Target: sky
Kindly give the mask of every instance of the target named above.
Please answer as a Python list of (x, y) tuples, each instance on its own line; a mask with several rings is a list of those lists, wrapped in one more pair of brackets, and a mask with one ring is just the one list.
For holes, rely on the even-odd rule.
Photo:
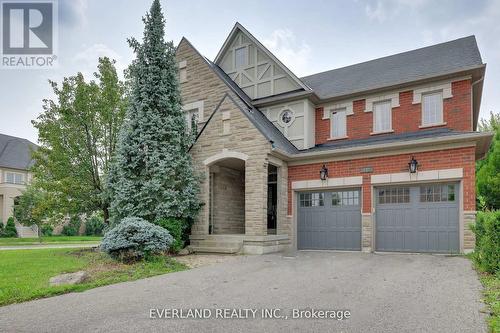
[[(314, 0), (197, 0), (161, 0), (166, 20), (166, 38), (177, 44), (184, 35), (203, 55), (213, 60), (236, 21), (244, 26), (299, 77), (349, 65), (470, 35), (476, 35), (483, 62), (487, 63), (480, 117), (487, 117), (490, 111), (500, 112), (500, 1), (490, 0), (354, 0), (350, 1)], [(81, 72), (90, 80), (96, 70), (98, 56), (107, 56), (117, 61), (117, 68), (120, 72), (128, 66), (134, 56), (127, 42), (128, 37), (141, 38), (143, 29), (142, 18), (151, 5), (152, 0), (58, 0), (58, 68), (30, 70), (10, 70), (0, 69), (0, 133), (22, 137), (37, 143), (37, 132), (30, 123), (42, 112), (42, 99), (54, 97), (47, 80), (59, 82), (65, 77)]]

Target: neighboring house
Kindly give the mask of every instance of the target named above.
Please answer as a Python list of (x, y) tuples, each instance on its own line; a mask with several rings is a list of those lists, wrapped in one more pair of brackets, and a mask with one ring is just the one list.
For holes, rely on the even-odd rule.
[[(21, 195), (22, 191), (26, 188), (26, 184), (31, 180), (31, 175), (28, 171), (33, 163), (31, 156), (32, 150), (38, 147), (28, 140), (3, 134), (0, 134), (0, 221), (6, 224), (9, 217), (13, 217), (13, 211), (14, 201), (17, 196)], [(23, 227), (17, 224), (16, 227), (20, 236), (23, 237), (36, 236), (32, 229)]]
[[(191, 244), (195, 251), (266, 253), (290, 248), (379, 251), (428, 252), (468, 252), (474, 248), (474, 236), (468, 226), (475, 220), (475, 161), (486, 154), (493, 134), (476, 132), (485, 70), (474, 36), (467, 37), (346, 67), (299, 78), (295, 75), (241, 25), (237, 22), (214, 61), (207, 60), (183, 37), (177, 49), (182, 97), (187, 118), (197, 117), (199, 136), (190, 151), (197, 170), (202, 174), (201, 199), (204, 205), (191, 230)], [(417, 169), (410, 172), (410, 164)]]

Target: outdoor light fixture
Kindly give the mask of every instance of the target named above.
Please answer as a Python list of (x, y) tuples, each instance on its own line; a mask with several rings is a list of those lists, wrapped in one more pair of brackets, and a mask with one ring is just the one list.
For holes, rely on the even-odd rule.
[(409, 163), (408, 162), (409, 172), (412, 173), (416, 173), (417, 171), (418, 166), (418, 162), (413, 155), (412, 157)]
[(320, 171), (320, 179), (323, 180), (327, 180), (328, 176), (328, 170), (324, 164)]

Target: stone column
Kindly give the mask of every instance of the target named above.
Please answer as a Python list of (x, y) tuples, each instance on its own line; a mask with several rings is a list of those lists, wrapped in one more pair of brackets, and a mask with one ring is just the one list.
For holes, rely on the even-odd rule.
[(245, 234), (261, 236), (267, 235), (267, 172), (268, 164), (262, 159), (256, 159), (247, 159), (245, 169)]

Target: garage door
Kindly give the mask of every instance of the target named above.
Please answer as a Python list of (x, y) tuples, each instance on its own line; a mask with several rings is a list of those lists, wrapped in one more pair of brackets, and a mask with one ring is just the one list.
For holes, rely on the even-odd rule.
[(345, 250), (361, 250), (361, 201), (359, 188), (333, 191), (299, 193), (298, 198), (297, 244), (299, 249), (322, 249)]
[(458, 184), (453, 183), (449, 184), (432, 184), (417, 186), (405, 186), (376, 188), (376, 249), (380, 251), (394, 251), (413, 252), (454, 253), (459, 252), (459, 221)]

